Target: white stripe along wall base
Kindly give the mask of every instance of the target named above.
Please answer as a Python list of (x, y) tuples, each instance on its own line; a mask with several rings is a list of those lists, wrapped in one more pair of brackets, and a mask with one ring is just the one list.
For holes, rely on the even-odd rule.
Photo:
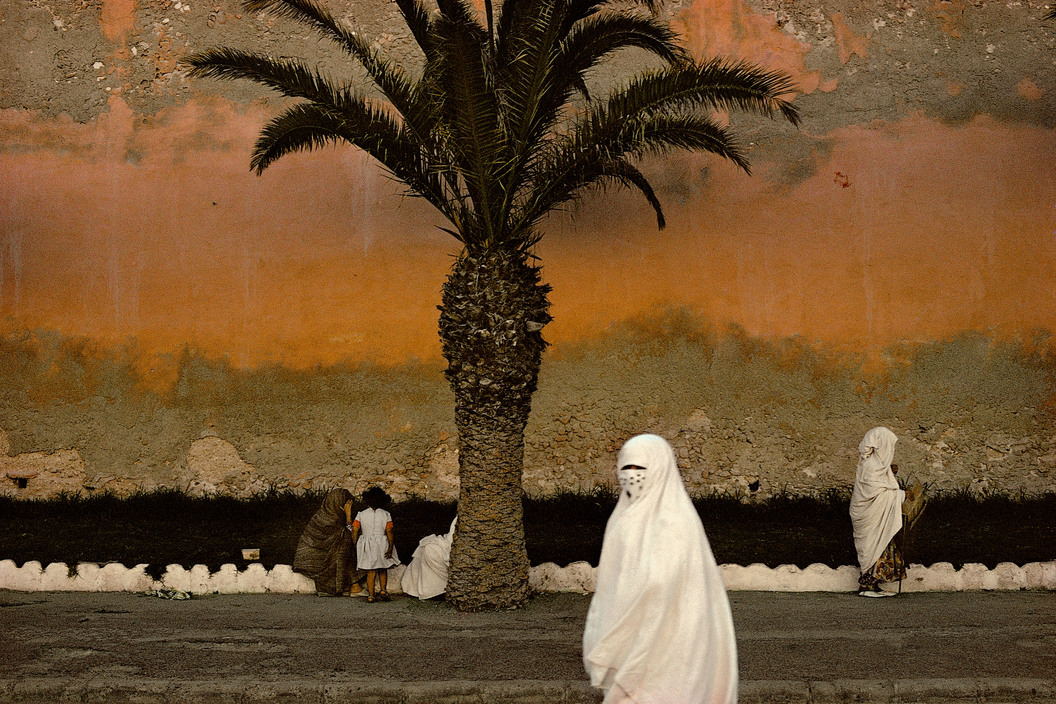
[[(39, 562), (29, 561), (19, 567), (10, 559), (0, 562), (0, 588), (19, 591), (55, 591), (142, 592), (170, 589), (196, 594), (217, 593), (314, 593), (314, 585), (310, 579), (281, 564), (268, 571), (261, 563), (252, 563), (240, 570), (235, 564), (225, 564), (213, 573), (202, 564), (187, 568), (179, 565), (169, 565), (159, 580), (151, 579), (144, 564), (129, 567), (116, 563), (80, 563), (71, 568), (64, 563), (53, 563), (43, 567)], [(991, 570), (981, 564), (966, 564), (958, 570), (949, 563), (937, 563), (930, 566), (911, 565), (901, 587), (903, 592), (1001, 590), (1056, 590), (1056, 561), (1024, 564), (1001, 563)], [(853, 565), (834, 568), (815, 563), (802, 569), (788, 564), (772, 568), (761, 564), (745, 566), (726, 564), (720, 568), (729, 591), (849, 592), (856, 591), (858, 571)], [(576, 562), (563, 567), (550, 562), (530, 568), (530, 586), (537, 592), (593, 592), (595, 568), (586, 562)], [(389, 582), (396, 594), (404, 566), (390, 569)]]

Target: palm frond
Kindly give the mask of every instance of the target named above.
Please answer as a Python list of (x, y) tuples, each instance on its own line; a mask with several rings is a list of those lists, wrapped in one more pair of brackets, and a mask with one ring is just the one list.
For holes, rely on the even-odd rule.
[(689, 107), (732, 111), (737, 110), (774, 117), (778, 113), (794, 125), (799, 123), (798, 109), (785, 96), (796, 92), (796, 86), (790, 77), (782, 72), (763, 69), (748, 62), (731, 62), (720, 59), (712, 59), (701, 63), (677, 65), (642, 74), (623, 89), (613, 93), (609, 100), (610, 111), (618, 115), (661, 111)]
[(567, 0), (568, 4), (568, 10), (566, 20), (566, 25), (563, 29), (563, 33), (566, 34), (570, 31), (573, 24), (596, 14), (601, 11), (604, 6), (608, 4), (609, 0)]
[[(565, 99), (555, 72), (554, 61), (560, 41), (564, 16), (561, 11), (567, 7), (565, 0), (545, 0), (519, 3), (515, 0), (503, 6), (500, 22), (505, 22), (497, 50), (496, 66), (498, 93), (502, 109), (503, 125), (511, 151), (510, 181), (506, 189), (507, 199), (513, 198), (519, 187), (519, 176), (538, 148), (539, 143), (554, 124)], [(520, 13), (519, 17), (509, 20), (508, 13)]]
[(654, 14), (658, 14), (661, 9), (663, 0), (637, 0), (640, 4), (644, 6), (650, 12)]
[(500, 123), (499, 110), (488, 62), (485, 31), (474, 18), (451, 19), (445, 15), (434, 22), (438, 44), (444, 47), (434, 69), (437, 88), (444, 93), (442, 121), (451, 134), (447, 144), (455, 166), (464, 180), (476, 212), (481, 217), (483, 236), (490, 240), (498, 235), (501, 213), (502, 194), (495, 191), (501, 184), (501, 170), (509, 166), (502, 160), (506, 145)]
[[(244, 7), (250, 11), (265, 12), (299, 22), (313, 28), (333, 41), (347, 53), (357, 59), (379, 89), (409, 124), (422, 141), (433, 130), (435, 120), (434, 116), (406, 76), (400, 65), (387, 59), (375, 49), (363, 34), (352, 30), (337, 21), (329, 12), (312, 0), (245, 0)], [(398, 0), (402, 10), (411, 13), (408, 22), (412, 29), (428, 35), (428, 15), (417, 0)]]
[[(287, 96), (303, 98), (341, 114), (351, 104), (346, 93), (310, 68), (295, 60), (277, 59), (237, 50), (220, 48), (207, 50), (186, 58), (192, 76), (231, 80), (248, 79), (275, 89)], [(446, 180), (449, 192), (458, 192), (457, 179), (451, 171), (434, 166), (445, 161), (437, 155), (442, 149), (434, 140), (439, 131), (434, 128), (437, 117), (433, 112), (427, 97), (420, 95), (408, 85), (409, 94), (400, 103), (403, 108), (402, 115), (406, 129), (400, 133), (411, 143), (418, 155), (432, 156), (433, 169)]]
[(263, 129), (254, 149), (250, 165), (258, 174), (284, 155), (298, 151), (309, 151), (342, 141), (364, 150), (413, 191), (427, 200), (452, 222), (458, 222), (460, 218), (452, 203), (458, 201), (446, 193), (438, 174), (424, 158), (414, 142), (387, 112), (374, 108), (365, 99), (345, 94), (338, 107), (307, 103), (295, 104), (275, 118)]
[(336, 21), (334, 17), (323, 7), (312, 0), (244, 0), (243, 5), (244, 9), (250, 12), (264, 12), (275, 16), (293, 20), (312, 27), (321, 33), (329, 37), (339, 44), (343, 44), (350, 32)]
[[(644, 146), (639, 140), (652, 133), (649, 126), (658, 126), (657, 118), (664, 116), (693, 121), (702, 126), (708, 123), (705, 110), (738, 108), (770, 115), (777, 111), (795, 123), (798, 119), (797, 109), (774, 92), (788, 89), (791, 84), (786, 76), (766, 72), (747, 64), (726, 65), (710, 62), (704, 65), (681, 64), (642, 75), (622, 89), (613, 92), (604, 104), (591, 106), (573, 122), (567, 149), (572, 152), (597, 151), (614, 157), (639, 153)], [(721, 134), (712, 130), (698, 133), (705, 140), (699, 147), (731, 159), (744, 169), (748, 165), (734, 143), (724, 143)]]
[(561, 55), (557, 62), (558, 72), (562, 75), (571, 76), (582, 75), (618, 50), (633, 47), (645, 50), (671, 65), (688, 60), (688, 54), (677, 42), (677, 35), (668, 25), (653, 18), (629, 12), (596, 14), (576, 24), (562, 43)]
[(533, 181), (535, 188), (527, 197), (515, 214), (511, 228), (529, 231), (546, 214), (569, 202), (577, 200), (585, 189), (592, 187), (602, 188), (613, 184), (637, 189), (645, 197), (656, 213), (658, 226), (662, 229), (666, 224), (661, 205), (648, 181), (640, 171), (625, 158), (609, 156), (597, 151), (572, 154), (562, 150), (555, 152), (557, 158), (546, 167), (540, 169)]
[(608, 178), (626, 186), (632, 186), (642, 192), (657, 213), (659, 227), (663, 228), (663, 214), (658, 201), (640, 172), (627, 161), (627, 157), (639, 158), (647, 154), (662, 155), (676, 149), (709, 152), (730, 160), (749, 173), (749, 164), (730, 131), (721, 127), (708, 115), (689, 112), (630, 116), (610, 120), (615, 129), (591, 130), (596, 121), (587, 117), (565, 141), (551, 146), (548, 157), (541, 160), (537, 171), (528, 179), (534, 190), (523, 195), (523, 200), (514, 218), (516, 228), (534, 224), (550, 210), (573, 198), (576, 189), (584, 188)]
[(646, 199), (653, 208), (656, 216), (658, 229), (665, 229), (666, 221), (660, 202), (647, 179), (635, 166), (624, 160), (614, 160), (608, 164), (604, 174), (598, 176), (596, 180), (603, 184), (603, 179), (609, 179), (626, 187), (636, 188)]
[(264, 55), (227, 48), (218, 48), (201, 51), (185, 58), (184, 63), (190, 67), (188, 73), (193, 77), (227, 80), (246, 79), (269, 87), (289, 97), (299, 97), (323, 103), (333, 102), (340, 89), (319, 73), (299, 61), (290, 59), (275, 59)]
[(340, 141), (344, 141), (344, 121), (332, 110), (328, 110), (312, 103), (301, 103), (289, 108), (273, 119), (264, 127), (255, 144), (249, 167), (259, 175), (274, 162), (286, 154), (302, 151), (311, 151), (334, 145)]
[(450, 21), (460, 25), (474, 25), (481, 29), (481, 35), (482, 41), (487, 42), (487, 36), (484, 28), (480, 26), (475, 7), (470, 3), (465, 0), (437, 0), (437, 5), (443, 17)]
[(694, 113), (652, 115), (642, 121), (626, 121), (622, 136), (614, 140), (619, 152), (641, 157), (647, 154), (663, 155), (675, 150), (683, 150), (711, 153), (731, 161), (750, 175), (750, 166), (744, 153), (730, 130), (719, 126), (711, 116)]
[[(539, 0), (503, 0), (497, 24), (496, 35), (498, 40), (497, 49), (498, 63), (501, 67), (502, 58), (507, 55), (503, 47), (508, 44), (508, 38), (522, 36), (522, 26), (531, 19), (539, 5)], [(548, 4), (552, 4), (552, 0), (542, 0)]]
[(395, 0), (400, 11), (417, 44), (418, 44), (424, 55), (429, 56), (433, 50), (431, 30), (431, 22), (428, 10), (420, 0)]

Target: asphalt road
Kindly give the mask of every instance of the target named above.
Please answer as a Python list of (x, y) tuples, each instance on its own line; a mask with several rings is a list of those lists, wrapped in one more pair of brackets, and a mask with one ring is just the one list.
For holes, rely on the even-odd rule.
[[(240, 702), (356, 702), (361, 704), (495, 702), (599, 702), (602, 697), (587, 684), (580, 657), (580, 641), (589, 595), (544, 594), (520, 610), (481, 614), (461, 614), (440, 603), (398, 598), (391, 602), (369, 604), (358, 598), (322, 598), (306, 595), (209, 595), (182, 602), (129, 593), (53, 593), (0, 591), (0, 702)], [(888, 599), (862, 599), (853, 594), (736, 592), (730, 594), (737, 637), (743, 702), (1056, 702), (1056, 594), (1049, 592), (914, 593)]]

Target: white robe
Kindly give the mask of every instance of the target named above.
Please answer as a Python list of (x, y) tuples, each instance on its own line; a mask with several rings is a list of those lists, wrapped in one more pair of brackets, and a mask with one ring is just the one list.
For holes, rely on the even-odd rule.
[(628, 441), (620, 451), (617, 468), (630, 464), (646, 468), (645, 479), (633, 501), (623, 491), (606, 527), (596, 578), (596, 589), (587, 614), (583, 640), (583, 662), (593, 685), (606, 690), (605, 703), (630, 702), (637, 704), (728, 704), (737, 701), (737, 665), (735, 635), (725, 587), (700, 520), (683, 485), (671, 446), (656, 435), (639, 435)]
[(421, 539), (401, 579), (401, 588), (404, 593), (423, 600), (439, 596), (445, 592), (448, 573), (449, 560), (453, 537), (457, 521), (456, 516), (446, 535), (431, 534)]
[(900, 488), (891, 468), (897, 436), (886, 427), (877, 427), (868, 431), (859, 445), (859, 459), (849, 508), (856, 550), (861, 571), (865, 573), (872, 569), (892, 539), (902, 526), (901, 506), (906, 494)]

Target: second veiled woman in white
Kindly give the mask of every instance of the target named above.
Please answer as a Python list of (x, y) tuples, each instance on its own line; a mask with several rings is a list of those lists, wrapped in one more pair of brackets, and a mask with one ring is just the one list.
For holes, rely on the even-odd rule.
[(450, 553), (457, 522), (457, 516), (452, 522), (446, 535), (430, 534), (421, 539), (402, 577), (401, 586), (402, 591), (410, 596), (424, 600), (436, 597), (445, 592), (449, 566)]
[(729, 704), (737, 700), (737, 655), (732, 618), (724, 584), (698, 515), (684, 487), (671, 446), (658, 435), (639, 435), (629, 440), (618, 454), (617, 473), (621, 488), (620, 497), (606, 527), (597, 573), (595, 592), (588, 611), (583, 639), (583, 662), (593, 685), (605, 689), (605, 704)]
[(901, 490), (892, 468), (897, 436), (886, 427), (875, 427), (868, 431), (859, 445), (859, 457), (849, 509), (855, 545), (861, 572), (859, 580), (859, 595), (873, 597), (894, 595), (880, 588), (880, 583), (900, 581), (906, 573), (903, 555), (895, 539), (902, 527), (902, 505), (906, 493)]

